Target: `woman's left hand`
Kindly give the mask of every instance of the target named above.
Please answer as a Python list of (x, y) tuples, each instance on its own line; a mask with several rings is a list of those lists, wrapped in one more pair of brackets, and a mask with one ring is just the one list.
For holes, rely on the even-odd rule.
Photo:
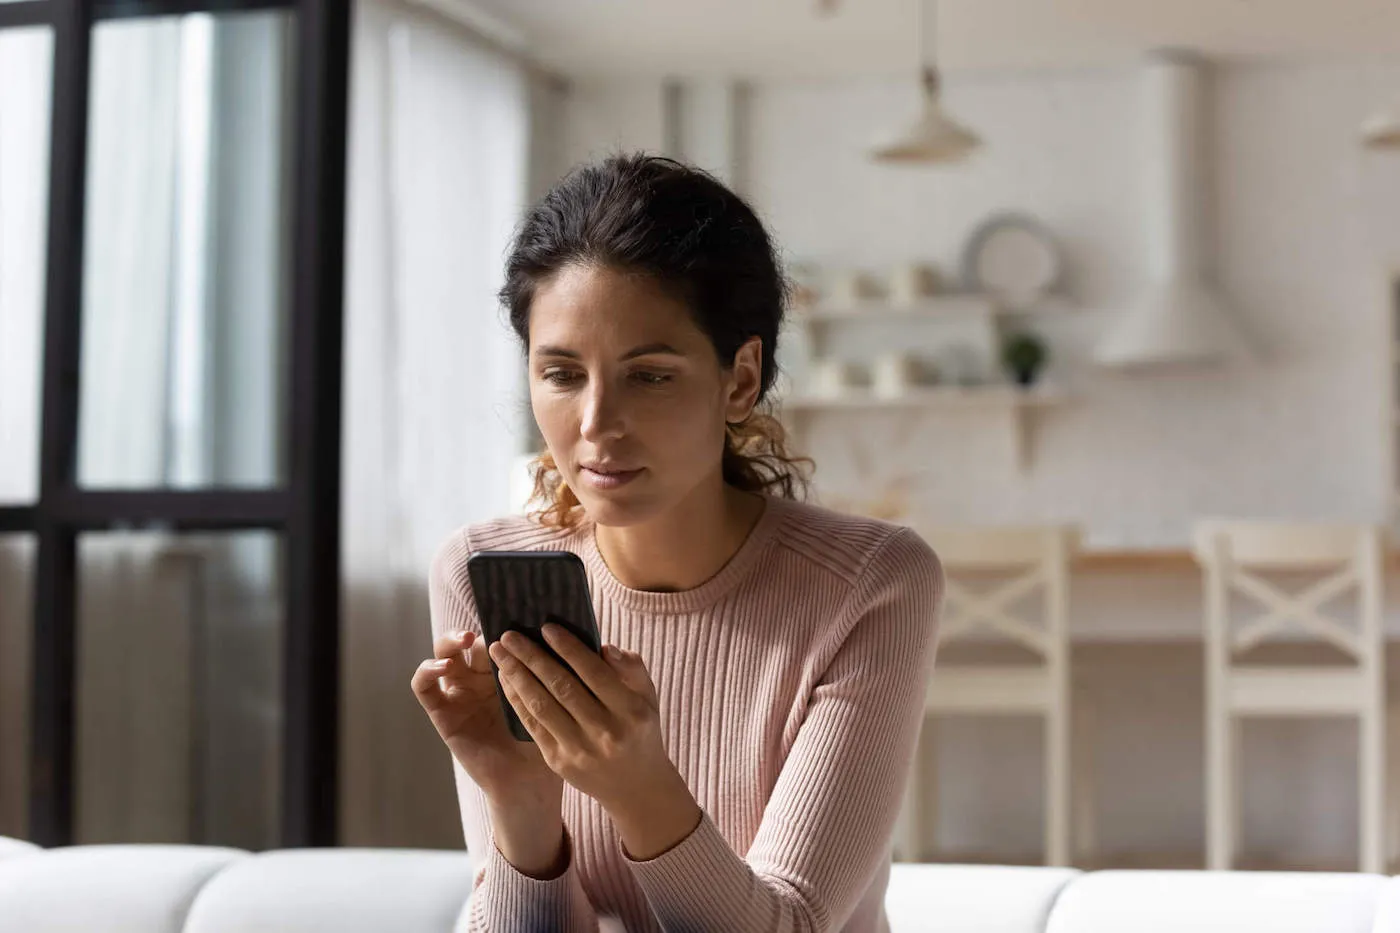
[(657, 806), (661, 794), (669, 794), (673, 805), (678, 791), (688, 793), (664, 746), (656, 688), (639, 655), (608, 645), (600, 657), (560, 625), (547, 624), (542, 631), (547, 642), (573, 669), (577, 677), (524, 635), (510, 631), (489, 650), (499, 669), (504, 694), (537, 744), (547, 765), (572, 786), (599, 801), (614, 818), (648, 805)]

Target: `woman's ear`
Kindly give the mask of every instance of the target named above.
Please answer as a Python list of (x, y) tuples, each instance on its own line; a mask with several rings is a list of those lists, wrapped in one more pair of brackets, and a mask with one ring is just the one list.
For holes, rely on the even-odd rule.
[(725, 420), (729, 423), (740, 423), (750, 416), (758, 400), (762, 383), (762, 356), (763, 346), (761, 338), (756, 336), (749, 339), (737, 350), (729, 375), (728, 395), (726, 399)]

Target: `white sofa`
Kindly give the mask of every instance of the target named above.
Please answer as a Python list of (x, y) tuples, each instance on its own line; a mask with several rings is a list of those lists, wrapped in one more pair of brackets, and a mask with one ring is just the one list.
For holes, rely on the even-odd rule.
[[(46, 850), (0, 836), (0, 930), (21, 933), (285, 933), (389, 931), (396, 933), (451, 933), (470, 883), (467, 859), (462, 853), (382, 849), (291, 850), (254, 854), (232, 849), (189, 846), (83, 846)], [(1222, 873), (1145, 871), (1081, 873), (1063, 869), (896, 864), (887, 901), (894, 933), (1400, 933), (1400, 879), (1354, 874)]]

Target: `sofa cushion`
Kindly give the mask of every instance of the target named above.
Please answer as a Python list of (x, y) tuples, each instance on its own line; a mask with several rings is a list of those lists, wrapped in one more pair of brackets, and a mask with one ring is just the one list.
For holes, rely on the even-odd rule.
[(472, 888), (470, 861), (464, 852), (439, 852), (401, 849), (303, 849), (271, 851), (244, 860), (217, 875), (200, 893), (191, 910), (185, 933), (321, 933), (332, 930), (341, 933), (393, 930), (397, 933), (449, 933)]
[(1400, 933), (1400, 878), (1393, 878), (1386, 883), (1382, 890), (1374, 925), (1373, 933)]
[(1053, 905), (1062, 889), (1080, 874), (1077, 870), (1060, 868), (944, 865), (894, 863), (885, 902), (892, 933), (945, 933), (950, 930), (971, 931), (978, 933), (1043, 933)]
[(1253, 933), (1371, 933), (1378, 901), (1386, 880), (1382, 876), (1351, 874), (1245, 872), (1107, 871), (1087, 875), (1070, 884), (1061, 896), (1051, 916), (1048, 933)]
[(103, 933), (181, 933), (191, 904), (206, 881), (226, 866), (249, 856), (240, 850), (198, 846), (135, 845), (102, 845), (47, 849), (33, 855), (0, 860), (0, 919), (5, 929), (35, 933), (73, 933), (99, 930)]
[(16, 856), (33, 854), (43, 850), (34, 844), (26, 841), (0, 835), (0, 860)]

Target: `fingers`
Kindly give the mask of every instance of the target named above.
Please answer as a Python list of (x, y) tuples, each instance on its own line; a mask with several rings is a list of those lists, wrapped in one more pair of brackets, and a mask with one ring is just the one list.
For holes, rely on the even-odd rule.
[(472, 673), (489, 675), (492, 671), (490, 658), (488, 654), (486, 640), (475, 636), (466, 654), (468, 665)]
[[(502, 688), (523, 723), (532, 722), (559, 741), (577, 743), (581, 738), (580, 723), (595, 724), (603, 710), (570, 673), (532, 643), (528, 646), (536, 653), (532, 663), (548, 671), (543, 678), (519, 656), (508, 650), (505, 642), (529, 641), (522, 636), (508, 637), (494, 646), (491, 655), (500, 670)], [(536, 730), (527, 724), (534, 736)]]
[(541, 749), (554, 743), (554, 737), (542, 723), (531, 711), (529, 703), (515, 690), (509, 677), (503, 675), (501, 681), (501, 690), (515, 712), (522, 726)]
[(431, 713), (441, 708), (450, 702), (443, 688), (443, 679), (451, 676), (454, 669), (462, 666), (461, 658), (435, 658), (422, 661), (411, 678), (411, 686), (415, 695), (424, 709)]
[(435, 657), (439, 659), (449, 657), (465, 657), (467, 672), (479, 674), (489, 674), (491, 670), (490, 660), (486, 652), (486, 644), (479, 634), (468, 630), (456, 630), (444, 634), (435, 639), (433, 645)]
[(511, 632), (506, 635), (492, 656), (502, 651), (518, 660), (548, 692), (559, 705), (568, 711), (572, 718), (585, 726), (600, 727), (606, 725), (606, 710), (590, 692), (577, 676), (529, 638)]
[(470, 647), (475, 639), (475, 633), (465, 630), (458, 630), (445, 633), (434, 639), (433, 645), (434, 657), (441, 659), (457, 654)]
[(542, 630), (547, 642), (573, 669), (581, 680), (605, 706), (611, 709), (619, 708), (630, 699), (630, 695), (611, 666), (564, 627), (551, 623), (544, 626)]

